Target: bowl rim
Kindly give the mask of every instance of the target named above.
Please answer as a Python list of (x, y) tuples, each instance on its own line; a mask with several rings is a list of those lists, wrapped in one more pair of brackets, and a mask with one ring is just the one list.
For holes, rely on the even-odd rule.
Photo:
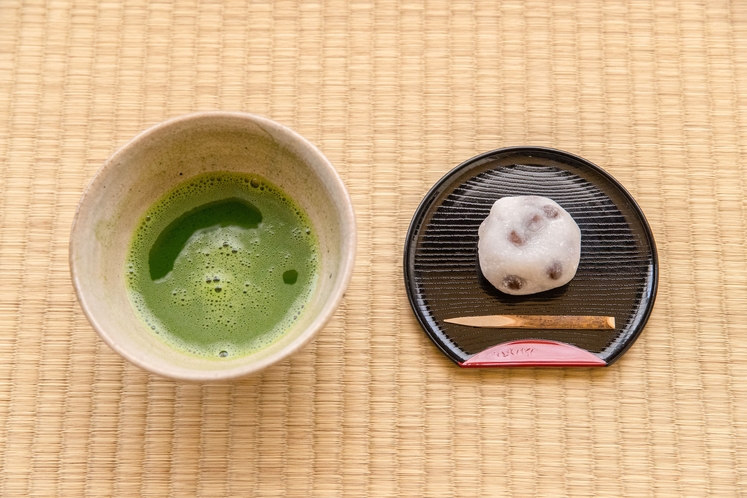
[[(350, 195), (338, 171), (317, 147), (301, 135), (290, 128), (268, 118), (250, 113), (234, 111), (201, 111), (177, 116), (158, 123), (142, 131), (126, 142), (107, 158), (91, 179), (81, 195), (71, 225), (68, 260), (71, 278), (76, 297), (82, 311), (97, 334), (116, 352), (125, 359), (149, 372), (175, 380), (202, 381), (228, 380), (256, 373), (291, 356), (310, 342), (333, 317), (343, 298), (352, 278), (357, 244), (357, 229), (354, 209)], [(349, 227), (348, 237), (342, 237), (340, 276), (328, 299), (315, 318), (298, 337), (281, 349), (270, 355), (255, 362), (237, 365), (230, 368), (211, 370), (199, 370), (173, 365), (148, 363), (119, 345), (115, 337), (100, 324), (82, 288), (81, 275), (77, 266), (79, 237), (77, 233), (81, 228), (80, 222), (83, 210), (88, 209), (92, 193), (98, 189), (112, 170), (120, 166), (119, 159), (146, 141), (175, 126), (186, 123), (227, 118), (251, 122), (264, 130), (270, 130), (288, 136), (293, 144), (313, 155), (329, 176), (325, 185), (333, 187), (336, 210), (341, 219), (341, 225)]]

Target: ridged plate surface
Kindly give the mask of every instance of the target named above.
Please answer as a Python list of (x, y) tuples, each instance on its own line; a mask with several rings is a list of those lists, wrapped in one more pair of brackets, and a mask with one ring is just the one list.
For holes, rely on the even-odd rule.
[[(570, 344), (588, 351), (610, 364), (619, 358), (633, 343), (644, 327), (653, 306), (657, 288), (658, 266), (654, 238), (642, 212), (628, 192), (605, 171), (584, 159), (558, 150), (535, 147), (519, 147), (495, 150), (473, 158), (458, 166), (439, 181), (428, 193), (415, 213), (405, 243), (404, 264), (405, 284), (412, 307), (425, 332), (444, 353), (457, 363), (464, 362), (477, 353), (495, 345), (525, 339), (541, 339)], [(576, 276), (569, 284), (553, 290), (528, 296), (511, 296), (498, 291), (481, 275), (477, 258), (478, 228), (497, 198), (517, 195), (539, 195), (553, 199), (572, 215), (582, 232), (581, 260)], [(615, 316), (615, 330), (536, 330), (474, 328), (445, 323), (445, 318), (491, 314), (596, 315)]]

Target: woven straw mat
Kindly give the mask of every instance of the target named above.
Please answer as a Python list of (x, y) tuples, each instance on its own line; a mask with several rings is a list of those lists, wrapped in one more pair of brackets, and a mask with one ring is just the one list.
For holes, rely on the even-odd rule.
[[(747, 258), (744, 196), (747, 183), (747, 7), (743, 2), (710, 1), (384, 0), (277, 1), (193, 0), (2, 0), (0, 12), (0, 496), (16, 496), (404, 496), (558, 497), (747, 496), (747, 336)], [(188, 384), (157, 377), (125, 362), (97, 337), (76, 301), (68, 270), (68, 241), (73, 214), (84, 188), (107, 157), (139, 132), (165, 119), (191, 112), (215, 109), (252, 112), (288, 125), (317, 145), (338, 169), (351, 194), (359, 224), (357, 261), (348, 294), (332, 322), (299, 354), (253, 377), (215, 384)], [(512, 145), (556, 146), (602, 166), (626, 187), (641, 206), (656, 237), (661, 269), (658, 299), (645, 331), (624, 357), (610, 368), (462, 370), (441, 354), (420, 329), (406, 298), (401, 263), (405, 234), (416, 207), (430, 187), (455, 165), (481, 152)]]

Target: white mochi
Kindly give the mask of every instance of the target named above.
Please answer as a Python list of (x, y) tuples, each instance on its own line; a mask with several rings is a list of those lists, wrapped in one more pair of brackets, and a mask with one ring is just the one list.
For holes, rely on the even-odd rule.
[(479, 227), (478, 251), (480, 268), (483, 274), (491, 284), (504, 293), (515, 295), (527, 295), (552, 289), (566, 284), (575, 276), (580, 258), (581, 233), (578, 226), (568, 212), (552, 200), (541, 196), (503, 197), (495, 202), (488, 216)]

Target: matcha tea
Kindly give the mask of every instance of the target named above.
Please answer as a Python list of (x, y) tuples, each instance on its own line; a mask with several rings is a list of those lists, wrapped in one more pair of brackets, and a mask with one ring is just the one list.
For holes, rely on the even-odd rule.
[(135, 309), (152, 331), (173, 347), (192, 354), (216, 359), (247, 354), (258, 350), (277, 340), (303, 312), (317, 280), (318, 243), (307, 216), (300, 207), (276, 186), (258, 176), (233, 173), (211, 173), (195, 177), (176, 187), (150, 208), (140, 222), (130, 245), (126, 268), (129, 297)]

